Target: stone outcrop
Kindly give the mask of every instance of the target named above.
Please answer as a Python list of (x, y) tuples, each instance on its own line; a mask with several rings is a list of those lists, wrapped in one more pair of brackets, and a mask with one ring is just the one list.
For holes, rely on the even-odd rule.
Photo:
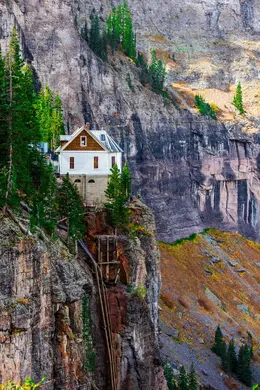
[[(79, 31), (94, 7), (105, 18), (110, 9), (110, 2), (97, 0), (94, 4), (88, 0), (66, 1), (0, 0), (0, 44), (5, 50), (13, 25), (18, 25), (24, 54), (33, 65), (40, 85), (49, 84), (62, 98), (67, 132), (87, 121), (95, 128), (105, 127), (123, 148), (133, 174), (133, 188), (154, 211), (159, 239), (169, 242), (210, 225), (235, 230), (259, 240), (258, 147), (258, 137), (244, 134), (245, 121), (226, 125), (206, 120), (172, 104), (164, 104), (163, 98), (142, 87), (138, 79), (137, 68), (123, 56), (118, 55), (107, 64), (98, 59), (89, 49), (86, 42), (80, 37)], [(146, 51), (148, 46), (167, 51), (171, 48), (176, 56), (176, 65), (169, 64), (168, 81), (185, 81), (194, 86), (228, 88), (229, 84), (242, 80), (254, 83), (259, 53), (256, 38), (259, 33), (259, 4), (255, 1), (225, 1), (211, 0), (194, 2), (184, 1), (143, 2), (132, 0), (129, 4), (134, 16), (139, 48)], [(258, 128), (258, 119), (254, 118), (254, 126)], [(210, 58), (210, 66), (203, 63)], [(132, 89), (127, 81), (131, 77)]]
[(82, 267), (59, 241), (47, 243), (38, 239), (24, 236), (16, 225), (9, 219), (0, 217), (0, 276), (1, 280), (0, 295), (0, 382), (5, 383), (11, 378), (16, 384), (29, 376), (38, 381), (44, 376), (46, 377), (46, 389), (71, 389), (82, 388), (87, 390), (91, 388), (82, 369), (82, 364), (84, 351), (82, 345), (81, 299), (87, 291), (94, 288), (91, 274), (86, 267)]
[[(45, 390), (60, 389), (60, 390), (93, 389), (91, 383), (95, 383), (99, 390), (106, 390), (110, 388), (108, 357), (98, 293), (91, 267), (81, 249), (78, 255), (72, 255), (60, 240), (42, 239), (37, 236), (25, 236), (13, 221), (1, 215), (0, 222), (0, 382), (5, 383), (10, 379), (17, 383), (30, 376), (36, 381), (46, 376)], [(120, 390), (164, 390), (165, 386), (158, 345), (158, 303), (160, 288), (160, 271), (159, 254), (155, 239), (154, 220), (151, 211), (140, 203), (132, 206), (132, 213), (136, 214), (142, 229), (134, 239), (125, 235), (120, 236), (120, 256), (125, 277), (122, 283), (129, 283), (132, 288), (128, 291), (126, 284), (108, 287), (108, 297), (112, 332), (117, 364), (117, 377)], [(87, 358), (83, 333), (82, 300), (84, 296), (88, 297), (90, 312), (90, 319), (94, 349), (96, 355), (94, 374), (87, 374), (82, 367)], [(142, 286), (147, 293), (145, 298), (141, 298), (135, 293), (137, 286)], [(96, 214), (92, 211), (87, 219), (89, 223), (96, 220)]]

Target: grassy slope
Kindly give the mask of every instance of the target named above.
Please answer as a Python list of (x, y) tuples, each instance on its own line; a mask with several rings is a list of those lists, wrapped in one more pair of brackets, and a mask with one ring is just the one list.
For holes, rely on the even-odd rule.
[[(260, 270), (260, 245), (246, 239), (238, 234), (221, 232), (213, 229), (204, 234), (195, 235), (189, 240), (184, 240), (176, 245), (159, 244), (162, 258), (162, 271), (161, 318), (167, 325), (178, 329), (179, 333), (175, 340), (179, 343), (187, 343), (192, 348), (197, 349), (210, 347), (213, 339), (216, 326), (220, 324), (228, 342), (232, 336), (238, 344), (247, 340), (249, 331), (253, 337), (255, 353), (255, 361), (260, 362)], [(221, 302), (222, 308), (215, 302), (206, 296), (207, 288), (217, 296)], [(248, 313), (242, 311), (248, 308)]]

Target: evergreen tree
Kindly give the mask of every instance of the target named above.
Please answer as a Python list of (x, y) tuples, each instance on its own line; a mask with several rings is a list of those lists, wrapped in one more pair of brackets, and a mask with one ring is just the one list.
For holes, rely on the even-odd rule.
[(121, 175), (117, 165), (115, 164), (111, 170), (111, 174), (106, 191), (105, 192), (108, 202), (104, 204), (110, 212), (110, 221), (112, 226), (117, 227), (125, 226), (127, 224), (129, 211), (125, 206), (125, 203), (129, 200), (130, 194), (130, 185), (131, 179), (129, 169), (126, 163), (124, 167)]
[[(32, 209), (30, 221), (30, 228), (32, 232), (35, 232), (35, 226), (45, 229), (48, 234), (53, 235), (57, 224), (57, 218), (56, 195), (57, 188), (56, 181), (52, 166), (47, 164), (46, 158), (42, 155), (38, 154), (38, 156), (34, 159), (35, 163), (34, 169), (35, 169), (34, 174), (38, 176), (36, 179), (35, 193), (33, 197), (32, 205)], [(34, 152), (37, 154), (37, 151)]]
[(237, 356), (236, 354), (234, 341), (233, 339), (229, 342), (228, 349), (228, 361), (229, 371), (235, 373), (236, 373), (237, 367)]
[(244, 382), (247, 386), (251, 386), (252, 380), (252, 376), (251, 361), (252, 357), (251, 352), (251, 350), (247, 344), (246, 343), (244, 350), (244, 359), (245, 363), (244, 372)]
[(91, 24), (89, 40), (89, 45), (92, 50), (96, 53), (99, 53), (99, 55), (101, 50), (100, 43), (101, 45), (100, 32), (99, 19), (97, 15), (92, 15), (91, 20)]
[(189, 390), (188, 378), (184, 366), (182, 366), (180, 370), (180, 373), (178, 379), (178, 388), (182, 390)]
[(215, 334), (215, 338), (214, 345), (212, 347), (212, 351), (218, 355), (219, 356), (221, 356), (222, 351), (223, 339), (223, 335), (220, 327), (218, 324)]
[(117, 42), (115, 30), (115, 20), (116, 16), (115, 7), (114, 9), (113, 7), (112, 12), (108, 17), (107, 22), (107, 31), (108, 41), (111, 47), (113, 55), (114, 55), (117, 48)]
[(244, 112), (243, 104), (242, 89), (241, 83), (239, 82), (236, 89), (235, 95), (233, 101), (234, 106), (237, 108), (240, 114), (243, 114)]
[[(6, 187), (5, 203), (9, 204), (9, 195), (16, 187), (18, 196), (18, 190), (28, 194), (32, 194), (32, 185), (29, 173), (30, 159), (30, 145), (37, 143), (40, 137), (38, 129), (35, 123), (35, 114), (33, 104), (34, 100), (33, 81), (32, 71), (28, 65), (24, 65), (19, 52), (19, 43), (16, 30), (14, 28), (10, 43), (10, 47), (5, 60), (5, 82), (8, 87), (5, 103), (7, 110), (7, 131), (8, 133), (6, 145), (7, 149), (7, 162), (6, 166), (8, 173)], [(14, 179), (16, 182), (11, 183)]]
[(198, 383), (196, 374), (193, 363), (192, 363), (189, 375), (188, 376), (188, 386), (189, 390), (199, 390), (199, 385)]
[(51, 150), (55, 151), (60, 144), (60, 135), (64, 134), (64, 127), (62, 111), (62, 103), (60, 97), (56, 95), (53, 100), (52, 114), (51, 118), (50, 135), (51, 133), (50, 142), (50, 146)]
[(8, 142), (8, 111), (9, 107), (7, 103), (8, 87), (5, 61), (0, 50), (0, 170), (7, 166), (8, 160), (8, 149), (9, 151)]
[(229, 365), (227, 349), (227, 346), (224, 340), (222, 343), (221, 350), (221, 354), (220, 358), (221, 356), (222, 367), (225, 372), (229, 372)]
[(87, 21), (85, 21), (84, 25), (81, 30), (81, 35), (84, 40), (86, 40), (87, 43), (89, 40), (88, 33), (89, 35)]
[(111, 173), (107, 187), (107, 188), (105, 191), (106, 196), (109, 200), (113, 200), (120, 196), (121, 184), (120, 170), (119, 169), (116, 163), (111, 169), (110, 168)]
[[(89, 45), (93, 52), (98, 56), (105, 61), (107, 60), (107, 33), (105, 32), (101, 32), (100, 24), (98, 15), (92, 14), (91, 17), (91, 26), (88, 39)], [(87, 34), (84, 29), (83, 34)]]
[(64, 133), (64, 127), (62, 113), (62, 105), (61, 100), (58, 95), (54, 95), (48, 86), (42, 88), (38, 96), (34, 105), (36, 112), (36, 118), (40, 129), (41, 139), (42, 142), (48, 142), (49, 148), (53, 151), (59, 146), (60, 142), (60, 135)]
[(74, 240), (82, 238), (84, 234), (84, 215), (85, 211), (82, 199), (75, 184), (72, 183), (69, 177), (69, 173), (63, 178), (63, 182), (61, 186), (58, 190), (58, 207), (59, 213), (61, 218), (66, 217), (67, 221), (68, 237)]
[(121, 179), (121, 193), (125, 202), (126, 202), (130, 199), (131, 191), (131, 178), (128, 162), (126, 162), (122, 170)]
[(115, 51), (120, 45), (125, 54), (129, 57), (135, 60), (136, 56), (136, 49), (135, 34), (133, 28), (132, 20), (132, 16), (126, 1), (122, 1), (124, 2), (113, 8), (111, 13), (108, 17), (107, 22), (107, 33), (109, 42), (112, 49), (113, 55)]
[(196, 95), (195, 98), (195, 105), (198, 109), (199, 111), (202, 115), (211, 117), (211, 118), (216, 120), (217, 119), (216, 114), (212, 107), (211, 107), (209, 103), (206, 103), (205, 99), (201, 96), (200, 95)]
[(149, 84), (149, 68), (147, 63), (142, 53), (138, 52), (136, 62), (136, 64), (139, 69), (139, 75), (140, 81), (144, 86), (148, 84)]
[(168, 362), (166, 362), (163, 367), (164, 369), (164, 375), (167, 382), (167, 384), (168, 390), (177, 390), (177, 388), (173, 375), (173, 370), (171, 364)]
[(244, 345), (240, 347), (238, 356), (237, 371), (237, 375), (239, 380), (244, 383), (248, 386), (250, 386), (252, 381), (251, 360), (251, 356), (250, 349), (248, 345)]
[(156, 53), (154, 49), (152, 52), (152, 62), (150, 66), (148, 71), (149, 77), (149, 82), (154, 92), (158, 93), (159, 94), (162, 92), (165, 79), (166, 73), (165, 65), (163, 65), (162, 61), (156, 59)]
[(135, 59), (136, 55), (135, 42), (135, 37), (133, 29), (131, 12), (130, 11), (126, 2), (125, 0), (122, 5), (121, 18), (122, 18), (121, 22), (122, 30), (121, 35), (122, 33), (122, 45), (124, 53), (129, 57), (133, 59)]

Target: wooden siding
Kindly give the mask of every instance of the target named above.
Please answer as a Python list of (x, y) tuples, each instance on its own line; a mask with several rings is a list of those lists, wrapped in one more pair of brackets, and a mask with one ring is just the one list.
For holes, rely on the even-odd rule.
[[(64, 150), (69, 151), (69, 150), (76, 151), (102, 151), (106, 149), (102, 148), (90, 134), (85, 131), (87, 130), (82, 130), (82, 132), (78, 134), (78, 135), (68, 146), (64, 148)], [(87, 138), (87, 146), (84, 146), (84, 147), (80, 145), (80, 137), (82, 136), (86, 136)]]

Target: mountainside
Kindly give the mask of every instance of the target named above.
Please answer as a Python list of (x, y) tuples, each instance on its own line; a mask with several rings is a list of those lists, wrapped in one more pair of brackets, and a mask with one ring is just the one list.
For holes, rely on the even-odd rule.
[[(1, 0), (0, 21), (0, 45), (5, 49), (14, 24), (18, 25), (25, 58), (32, 62), (39, 84), (48, 84), (62, 97), (66, 127), (69, 133), (88, 120), (95, 129), (105, 127), (118, 141), (124, 150), (133, 174), (133, 192), (141, 194), (144, 200), (154, 210), (159, 240), (170, 242), (211, 225), (237, 230), (250, 237), (259, 240), (259, 214), (258, 171), (259, 157), (258, 135), (254, 134), (258, 125), (257, 115), (246, 114), (241, 120), (235, 112), (228, 97), (232, 120), (224, 123), (206, 120), (183, 105), (178, 97), (175, 105), (169, 103), (165, 105), (162, 97), (139, 84), (136, 65), (119, 53), (106, 64), (96, 57), (78, 33), (93, 9), (105, 19), (111, 7), (109, 2), (67, 1), (11, 1)], [(257, 43), (259, 6), (256, 1), (200, 1), (195, 4), (189, 1), (182, 2), (172, 1), (155, 2), (151, 0), (145, 3), (138, 1), (129, 1), (137, 34), (137, 47), (147, 53), (149, 48), (156, 48), (159, 53), (171, 51), (176, 58), (167, 62), (168, 83), (186, 82), (183, 97), (188, 100), (192, 89), (217, 88), (220, 107), (223, 102), (223, 93), (239, 80), (254, 84), (258, 74), (257, 70), (259, 53)], [(248, 106), (257, 107), (257, 96), (248, 94)], [(129, 75), (133, 85), (129, 87)], [(174, 97), (178, 90), (176, 85)]]
[[(107, 347), (98, 286), (90, 260), (80, 248), (78, 255), (72, 254), (60, 239), (53, 240), (41, 234), (32, 236), (25, 235), (13, 220), (0, 214), (0, 383), (6, 383), (10, 379), (18, 383), (31, 376), (36, 382), (46, 376), (45, 390), (58, 389), (62, 390), (91, 389), (107, 390), (111, 386), (109, 370), (112, 366)], [(118, 239), (122, 278), (121, 282), (107, 287), (106, 293), (114, 358), (112, 362), (118, 388), (126, 390), (159, 390), (166, 390), (160, 358), (158, 342), (158, 302), (160, 287), (160, 260), (154, 234), (154, 220), (150, 210), (140, 203), (131, 205), (133, 218), (137, 218), (144, 230), (137, 231), (135, 240), (127, 235), (120, 235)], [(86, 220), (93, 241), (96, 234), (110, 233), (103, 214), (89, 211)], [(136, 289), (142, 285), (144, 295), (137, 294)], [(67, 238), (59, 232), (60, 238)], [(149, 343), (145, 342), (149, 336)]]
[[(172, 362), (178, 369), (180, 364), (184, 364), (187, 369), (193, 360), (193, 362), (203, 384), (209, 384), (215, 389), (219, 390), (238, 387), (228, 387), (229, 381), (220, 366), (220, 359), (209, 349), (213, 346), (215, 331), (219, 323), (227, 342), (234, 338), (237, 347), (246, 342), (250, 342), (250, 334), (252, 338), (254, 351), (254, 361), (253, 370), (255, 383), (259, 383), (260, 373), (259, 364), (260, 348), (259, 286), (260, 280), (260, 245), (246, 239), (238, 234), (209, 229), (203, 233), (195, 235), (174, 245), (160, 244), (160, 248), (162, 259), (162, 270), (161, 319), (161, 338), (164, 358)], [(247, 388), (239, 384), (240, 388)]]

